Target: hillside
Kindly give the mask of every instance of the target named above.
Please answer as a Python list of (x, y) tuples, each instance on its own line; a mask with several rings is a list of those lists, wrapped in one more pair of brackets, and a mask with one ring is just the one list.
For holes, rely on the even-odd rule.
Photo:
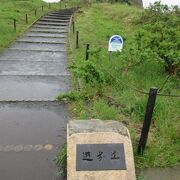
[[(81, 8), (77, 13), (75, 19), (75, 26), (77, 31), (79, 31), (79, 46), (76, 50), (75, 39), (75, 34), (70, 34), (69, 53), (69, 68), (73, 75), (73, 84), (74, 90), (70, 93), (59, 96), (59, 100), (69, 100), (71, 103), (72, 117), (75, 119), (101, 119), (108, 120), (108, 119), (120, 121), (126, 125), (130, 131), (133, 143), (136, 167), (143, 167), (172, 166), (180, 164), (180, 157), (179, 155), (180, 143), (179, 139), (180, 135), (179, 127), (180, 129), (179, 114), (180, 100), (178, 95), (179, 91), (179, 74), (169, 74), (165, 69), (163, 64), (156, 61), (156, 57), (150, 49), (137, 49), (138, 43), (137, 39), (139, 31), (142, 31), (143, 23), (140, 23), (143, 10), (133, 6), (129, 6), (125, 4), (118, 4), (98, 3), (85, 8)], [(137, 155), (137, 148), (145, 113), (149, 90), (152, 87), (158, 87), (158, 94), (157, 98), (148, 140), (147, 146), (143, 156)], [(122, 36), (125, 42), (122, 53), (114, 53), (110, 58), (107, 49), (108, 39), (114, 34), (118, 34)], [(85, 56), (86, 44), (90, 44), (89, 56), (89, 60), (85, 62)], [(177, 54), (177, 68), (179, 61)], [(174, 17), (179, 18), (176, 14)]]

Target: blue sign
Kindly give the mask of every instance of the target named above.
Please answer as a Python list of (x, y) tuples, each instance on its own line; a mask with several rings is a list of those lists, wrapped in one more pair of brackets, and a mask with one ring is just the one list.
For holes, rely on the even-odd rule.
[(122, 51), (123, 47), (123, 38), (121, 36), (117, 35), (113, 35), (110, 39), (109, 41), (109, 45), (108, 50), (110, 52)]

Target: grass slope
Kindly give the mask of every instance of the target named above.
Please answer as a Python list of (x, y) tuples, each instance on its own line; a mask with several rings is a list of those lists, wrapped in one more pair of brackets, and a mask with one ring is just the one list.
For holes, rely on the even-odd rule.
[[(16, 37), (22, 33), (36, 20), (44, 13), (49, 11), (52, 10), (61, 8), (59, 4), (52, 4), (50, 9), (48, 4), (43, 2), (40, 0), (0, 0), (0, 51), (1, 51), (11, 43)], [(16, 34), (14, 31), (13, 22), (14, 17), (17, 21), (17, 30)], [(28, 23), (26, 26), (25, 17), (26, 14), (28, 14)], [(37, 16), (35, 16), (35, 9), (37, 9)], [(42, 6), (44, 6), (44, 12), (42, 12)]]
[[(136, 152), (146, 107), (148, 96), (137, 92), (131, 86), (135, 87), (140, 90), (148, 92), (150, 87), (154, 86), (159, 88), (163, 87), (162, 93), (178, 94), (178, 76), (170, 76), (167, 82), (163, 85), (166, 80), (167, 76), (163, 66), (157, 62), (145, 60), (137, 65), (133, 65), (130, 58), (134, 56), (124, 57), (120, 54), (114, 54), (110, 61), (107, 51), (108, 38), (114, 34), (120, 34), (125, 40), (124, 52), (125, 50), (135, 46), (136, 42), (134, 38), (140, 27), (133, 22), (139, 17), (143, 10), (135, 7), (119, 4), (111, 4), (103, 3), (101, 4), (95, 4), (90, 7), (80, 9), (75, 18), (75, 24), (76, 28), (79, 32), (80, 40), (79, 48), (75, 50), (75, 35), (70, 34), (70, 42), (69, 55), (71, 67), (73, 73), (80, 73), (81, 83), (81, 89), (79, 89), (76, 77), (73, 76), (74, 92), (64, 95), (59, 96), (59, 100), (67, 98), (73, 101), (71, 108), (73, 118), (80, 119), (84, 119), (97, 118), (106, 120), (113, 119), (120, 121), (126, 124), (130, 131), (133, 143), (136, 167), (144, 167), (171, 166), (180, 164), (180, 131), (179, 112), (180, 102), (178, 98), (162, 97), (158, 96), (157, 99), (148, 141), (144, 156), (139, 156)], [(90, 83), (86, 83), (82, 80), (85, 75), (82, 66), (86, 66), (88, 62), (85, 62), (85, 44), (89, 43), (91, 48), (90, 61), (94, 64), (97, 71), (110, 82), (100, 86), (98, 82)], [(81, 68), (72, 69), (73, 66), (81, 67)]]

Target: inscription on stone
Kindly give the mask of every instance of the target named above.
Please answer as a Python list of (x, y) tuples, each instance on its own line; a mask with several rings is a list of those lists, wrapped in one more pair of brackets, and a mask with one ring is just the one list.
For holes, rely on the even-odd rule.
[(126, 170), (125, 155), (124, 150), (124, 146), (122, 143), (118, 143), (116, 144), (77, 144), (76, 147), (76, 171), (87, 171), (106, 170)]

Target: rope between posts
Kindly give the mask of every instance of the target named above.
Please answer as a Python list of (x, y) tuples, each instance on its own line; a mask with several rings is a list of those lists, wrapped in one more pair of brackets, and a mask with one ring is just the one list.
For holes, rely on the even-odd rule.
[(111, 74), (102, 66), (100, 66), (104, 68), (101, 68), (113, 78), (117, 80), (119, 84), (120, 83), (123, 84), (131, 89), (136, 91), (142, 94), (148, 95), (149, 93), (142, 90), (138, 90), (137, 88), (132, 85), (129, 85), (120, 80), (121, 79), (116, 78)]
[(171, 95), (165, 94), (157, 93), (158, 96), (171, 97), (173, 97), (180, 98), (180, 95)]
[[(100, 66), (104, 68), (101, 68), (113, 78), (117, 80), (119, 84), (120, 83), (125, 85), (125, 86), (130, 88), (130, 89), (142, 94), (149, 95), (149, 92), (148, 92), (141, 90), (137, 89), (135, 86), (127, 84), (120, 80), (121, 79), (116, 78), (105, 69), (102, 65)], [(158, 96), (167, 97), (172, 97), (175, 98), (173, 97), (180, 98), (180, 95), (171, 95), (167, 94), (157, 93)]]

